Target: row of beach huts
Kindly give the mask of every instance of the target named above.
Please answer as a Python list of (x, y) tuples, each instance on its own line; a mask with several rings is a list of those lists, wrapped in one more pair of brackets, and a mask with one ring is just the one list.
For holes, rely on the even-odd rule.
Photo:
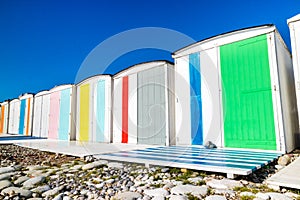
[(292, 56), (279, 33), (274, 25), (264, 25), (235, 31), (223, 34), (200, 41), (178, 50), (172, 54), (174, 64), (167, 61), (155, 61), (134, 65), (114, 75), (95, 75), (75, 84), (57, 86), (48, 91), (43, 91), (36, 94), (25, 94), (15, 99), (1, 102), (0, 125), (0, 134), (16, 134), (61, 140), (89, 141), (103, 143), (121, 143), (159, 145), (202, 145), (209, 141), (221, 147), (272, 150), (284, 152), (288, 152), (300, 146), (299, 119), (297, 106), (300, 109), (300, 14), (288, 20), (292, 45)]

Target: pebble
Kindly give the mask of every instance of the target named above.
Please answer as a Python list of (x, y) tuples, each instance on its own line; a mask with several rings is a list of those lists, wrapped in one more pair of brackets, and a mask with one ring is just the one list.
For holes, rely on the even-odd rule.
[(165, 173), (169, 171), (169, 168), (162, 168), (161, 171), (163, 173)]
[(134, 200), (142, 197), (142, 195), (138, 193), (134, 192), (122, 192), (124, 193), (120, 193), (115, 196), (116, 199), (123, 200)]
[(108, 162), (104, 160), (99, 160), (101, 161), (97, 161), (83, 165), (82, 168), (83, 170), (87, 170), (99, 167), (100, 166), (107, 165)]
[(153, 197), (160, 196), (165, 197), (169, 195), (169, 192), (166, 190), (162, 188), (158, 188), (156, 189), (148, 189), (144, 190), (144, 194), (149, 195), (147, 196)]
[(28, 187), (36, 185), (41, 183), (45, 181), (45, 176), (36, 176), (38, 177), (31, 178), (24, 182), (23, 182), (22, 186), (23, 184), (23, 187)]
[(280, 193), (270, 192), (271, 193), (267, 193), (265, 194), (269, 195), (270, 199), (273, 200), (291, 200), (293, 199), (285, 195)]
[(15, 170), (15, 168), (13, 167), (1, 167), (0, 170), (0, 174), (9, 173), (10, 172), (14, 172)]
[(278, 165), (284, 166), (288, 165), (291, 161), (291, 160), (290, 156), (286, 155), (281, 156), (278, 160)]
[(43, 197), (54, 196), (58, 194), (59, 192), (59, 188), (54, 188), (54, 189), (46, 191), (47, 192), (42, 193), (42, 195)]
[(170, 195), (169, 198), (169, 200), (188, 200), (188, 197), (187, 196), (179, 195)]
[(171, 190), (171, 194), (178, 194), (178, 195), (182, 194), (186, 194), (191, 193), (193, 195), (197, 195), (206, 196), (207, 194), (207, 190), (208, 190), (207, 186), (202, 186), (186, 185), (180, 185), (173, 187)]
[(10, 181), (6, 180), (2, 180), (1, 182), (0, 180), (0, 190), (1, 190), (8, 187), (12, 186), (12, 183)]
[(192, 178), (188, 178), (187, 180), (192, 183), (196, 184), (203, 180), (203, 178), (201, 177), (196, 177)]
[(223, 196), (219, 195), (212, 195), (207, 197), (206, 196), (205, 200), (225, 200), (227, 199)]
[(271, 197), (267, 194), (259, 192), (259, 194), (258, 192), (255, 196), (260, 199), (265, 200), (269, 200), (270, 198)]
[(9, 194), (13, 193), (12, 192), (16, 194), (21, 194), (19, 195), (26, 198), (31, 197), (32, 193), (31, 191), (24, 189), (16, 187), (9, 187), (7, 188), (2, 190), (1, 194), (4, 195)]
[(243, 187), (243, 185), (239, 182), (241, 181), (237, 181), (228, 179), (224, 179), (220, 180), (213, 179), (209, 181), (208, 180), (206, 184), (210, 187), (216, 189), (233, 189), (235, 187)]
[(0, 181), (3, 180), (7, 180), (11, 178), (11, 174), (12, 175), (15, 173), (3, 173), (5, 174), (1, 174), (0, 177)]
[(109, 168), (121, 169), (124, 168), (123, 164), (118, 162), (109, 162), (107, 165), (108, 169)]
[(44, 185), (42, 186), (38, 186), (38, 187), (31, 190), (32, 192), (37, 193), (43, 193), (51, 189), (49, 185)]
[(14, 182), (15, 185), (17, 185), (21, 184), (26, 181), (30, 179), (30, 178), (26, 176), (22, 176), (20, 177), (16, 180)]
[(256, 195), (251, 192), (244, 191), (246, 192), (242, 192), (241, 191), (240, 196), (244, 196), (247, 197), (245, 196), (249, 197), (254, 196)]

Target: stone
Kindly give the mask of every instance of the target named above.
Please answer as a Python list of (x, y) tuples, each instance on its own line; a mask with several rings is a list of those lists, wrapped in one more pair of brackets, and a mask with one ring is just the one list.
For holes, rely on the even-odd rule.
[(115, 180), (113, 179), (109, 179), (105, 181), (107, 184), (111, 184), (115, 182)]
[(187, 180), (192, 183), (195, 184), (196, 184), (203, 180), (203, 178), (201, 177), (195, 177), (193, 178), (188, 178)]
[(34, 165), (30, 165), (32, 166), (27, 166), (26, 169), (28, 169), (30, 171), (35, 171), (44, 169), (48, 168), (46, 166)]
[(67, 196), (65, 196), (64, 195), (63, 200), (71, 200), (71, 197)]
[(45, 191), (47, 192), (42, 193), (42, 197), (54, 196), (58, 194), (59, 192), (59, 188), (57, 187), (51, 190)]
[(235, 187), (243, 187), (243, 184), (242, 184), (238, 181), (228, 179), (224, 179), (220, 180), (213, 179), (209, 181), (208, 180), (206, 184), (210, 187), (216, 189), (233, 189)]
[(13, 167), (1, 167), (0, 170), (0, 174), (9, 173), (10, 172), (14, 172), (15, 170), (15, 168)]
[(16, 180), (14, 182), (15, 185), (17, 185), (21, 184), (26, 181), (30, 179), (30, 178), (26, 176), (22, 176), (20, 177)]
[(13, 174), (14, 176), (14, 173), (3, 173), (5, 174), (0, 174), (0, 181), (5, 180), (6, 180), (10, 179)]
[(265, 194), (269, 195), (270, 199), (273, 200), (291, 200), (293, 199), (283, 194), (274, 192), (270, 192)]
[(206, 196), (205, 200), (225, 200), (227, 199), (223, 196), (219, 195), (212, 195), (207, 197)]
[(148, 189), (144, 190), (144, 194), (149, 195), (147, 196), (153, 197), (160, 196), (165, 197), (169, 195), (169, 192), (166, 190), (162, 188), (158, 188), (156, 189)]
[(108, 163), (108, 162), (104, 160), (99, 160), (101, 161), (97, 161), (90, 163), (86, 164), (82, 166), (82, 170), (87, 170), (99, 167), (100, 166), (107, 165)]
[(288, 165), (291, 161), (291, 160), (290, 156), (286, 155), (282, 156), (278, 159), (278, 165), (284, 166)]
[(59, 194), (57, 195), (52, 199), (55, 200), (63, 200), (63, 194)]
[(186, 185), (180, 185), (173, 187), (171, 190), (171, 194), (185, 194), (192, 193), (190, 194), (194, 195), (198, 196), (196, 195), (206, 196), (207, 194), (207, 190), (208, 190), (207, 186), (202, 186)]
[(166, 184), (163, 186), (163, 189), (168, 190), (168, 191), (175, 186), (174, 185), (174, 184), (170, 182)]
[(169, 200), (188, 200), (188, 197), (181, 195), (170, 195), (169, 198)]
[(217, 147), (213, 142), (209, 141), (207, 141), (204, 146), (205, 148), (210, 149), (217, 148)]
[(280, 165), (275, 165), (275, 168), (278, 170), (280, 170), (284, 168), (284, 166)]
[(161, 196), (155, 196), (151, 199), (154, 200), (165, 200), (165, 197)]
[(118, 162), (109, 162), (107, 165), (108, 168), (124, 169), (122, 168), (124, 168), (123, 164)]
[(23, 185), (22, 183), (23, 187), (28, 187), (36, 185), (41, 183), (45, 181), (45, 177), (43, 176), (36, 176), (38, 177), (31, 178), (24, 182), (23, 181)]
[(235, 192), (233, 190), (225, 189), (215, 189), (214, 192), (214, 194), (218, 194), (216, 195), (223, 194), (227, 194), (231, 196), (235, 195)]
[(142, 197), (142, 195), (138, 193), (134, 192), (122, 192), (124, 193), (120, 193), (115, 196), (116, 199), (121, 200), (134, 200)]
[(255, 196), (260, 199), (265, 200), (269, 200), (270, 198), (270, 196), (268, 194), (259, 192), (259, 194), (258, 192)]
[(43, 200), (43, 198), (30, 198), (27, 200)]
[(82, 167), (82, 165), (76, 165), (70, 168), (72, 170), (80, 170)]
[(245, 191), (243, 192), (242, 193), (241, 191), (240, 196), (246, 196), (249, 197), (254, 196), (256, 195), (251, 192)]
[(11, 194), (12, 192), (26, 198), (31, 197), (32, 193), (31, 191), (24, 189), (16, 187), (9, 187), (7, 188), (2, 190), (1, 194), (4, 195)]
[(42, 193), (43, 193), (51, 189), (49, 185), (42, 185), (44, 186), (40, 186), (31, 190), (32, 192), (41, 194)]
[(163, 173), (165, 173), (169, 171), (169, 168), (162, 168), (161, 171)]
[(4, 189), (13, 185), (12, 184), (10, 181), (6, 180), (2, 180), (1, 182), (0, 180), (0, 190)]
[(287, 192), (283, 194), (287, 196), (288, 196), (288, 197), (296, 199), (300, 197), (300, 195), (296, 194), (292, 192)]

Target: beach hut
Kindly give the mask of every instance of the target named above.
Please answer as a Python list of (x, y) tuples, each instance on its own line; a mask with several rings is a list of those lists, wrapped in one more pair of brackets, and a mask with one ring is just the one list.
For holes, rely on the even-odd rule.
[(297, 101), (298, 113), (298, 119), (300, 119), (300, 14), (299, 14), (295, 16), (287, 20), (287, 21), (290, 31), (291, 44), (292, 52), (294, 75), (295, 85)]
[(113, 95), (113, 143), (120, 143), (143, 144), (156, 145), (169, 145), (174, 143), (174, 98), (173, 94), (174, 84), (174, 73), (173, 64), (166, 61), (153, 61), (150, 62), (138, 64), (122, 71), (113, 76), (113, 82), (114, 86)]
[(48, 136), (49, 119), (50, 103), (50, 95), (49, 91), (42, 91), (38, 93), (34, 96), (34, 98), (33, 125), (32, 136), (39, 137), (47, 138)]
[(8, 133), (13, 134), (19, 134), (19, 130), (20, 114), (20, 100), (18, 99), (14, 99), (9, 102), (9, 115), (8, 122), (9, 120), (8, 127)]
[(8, 133), (8, 123), (9, 107), (9, 102), (7, 101), (3, 101), (5, 102), (0, 103), (1, 107), (0, 120), (0, 134), (4, 134)]
[(230, 32), (206, 39), (183, 48), (173, 53), (175, 63), (176, 125), (176, 144), (191, 145), (202, 145), (210, 141), (221, 147), (273, 150), (285, 152), (293, 150), (296, 146), (295, 139), (298, 135), (298, 130), (293, 73), (291, 56), (283, 40), (274, 25), (264, 25)]
[(25, 94), (19, 97), (20, 103), (20, 107), (19, 130), (19, 134), (22, 135), (31, 136), (32, 132), (32, 126), (33, 108), (33, 94)]
[(76, 140), (81, 141), (89, 141), (109, 143), (111, 142), (111, 106), (112, 84), (112, 79), (110, 75), (98, 75), (86, 79), (76, 85), (77, 96), (76, 123)]
[(75, 118), (74, 114), (75, 106), (75, 89), (74, 85), (62, 85), (53, 88), (49, 91), (50, 95), (50, 102), (49, 119), (48, 134), (48, 138), (52, 139), (67, 140), (75, 140)]

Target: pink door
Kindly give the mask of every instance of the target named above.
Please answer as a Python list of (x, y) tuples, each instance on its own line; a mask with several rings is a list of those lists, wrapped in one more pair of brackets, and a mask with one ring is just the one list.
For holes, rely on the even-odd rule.
[(50, 95), (50, 104), (49, 121), (49, 125), (48, 138), (55, 139), (59, 138), (58, 137), (59, 115), (60, 101), (59, 103), (60, 95), (60, 91), (56, 92), (55, 92)]

